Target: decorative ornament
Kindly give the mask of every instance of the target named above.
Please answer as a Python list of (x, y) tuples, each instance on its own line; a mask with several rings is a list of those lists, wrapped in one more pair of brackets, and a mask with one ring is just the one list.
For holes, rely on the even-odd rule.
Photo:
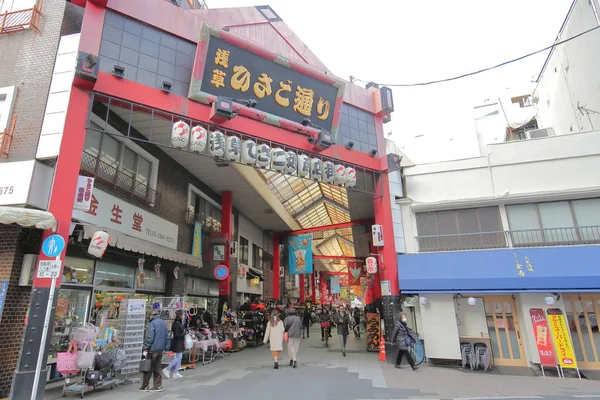
[(546, 296), (545, 299), (545, 303), (550, 306), (554, 305), (555, 303), (555, 297), (553, 296)]
[(176, 148), (184, 148), (189, 144), (190, 129), (189, 125), (181, 120), (174, 123), (172, 128), (171, 139), (171, 145)]
[(210, 155), (216, 158), (220, 158), (224, 157), (226, 144), (225, 140), (225, 136), (222, 132), (218, 131), (210, 132), (209, 139), (209, 149)]
[(467, 301), (470, 307), (471, 306), (473, 310), (474, 311), (475, 311), (475, 307), (477, 303), (477, 299), (473, 297), (469, 297)]
[(161, 274), (160, 268), (161, 270), (161, 266), (160, 262), (156, 261), (158, 262), (154, 265), (154, 268), (156, 275), (157, 278), (160, 278), (160, 272)]
[(257, 154), (256, 165), (261, 168), (268, 168), (270, 165), (270, 157), (271, 153), (270, 148), (268, 145), (264, 144), (260, 144), (257, 148)]
[(226, 142), (226, 153), (225, 157), (228, 161), (239, 162), (241, 154), (241, 140), (236, 136), (228, 136)]
[(311, 159), (310, 177), (312, 180), (319, 181), (321, 180), (323, 173), (323, 164), (321, 160), (316, 158)]
[(251, 140), (247, 140), (242, 143), (242, 147), (241, 158), (242, 162), (249, 165), (253, 165), (256, 163), (257, 155), (257, 146), (255, 142)]
[(278, 172), (283, 172), (285, 168), (286, 162), (286, 153), (283, 149), (279, 148), (275, 148), (271, 150), (271, 169)]
[(310, 176), (310, 159), (308, 156), (304, 155), (298, 155), (298, 176), (299, 176), (303, 178), (309, 178)]
[(355, 169), (351, 167), (347, 167), (345, 170), (345, 176), (344, 180), (347, 187), (352, 187), (356, 186), (356, 171)]
[(178, 280), (178, 273), (180, 269), (180, 267), (178, 266), (176, 266), (173, 271), (173, 273), (175, 280)]
[(286, 152), (286, 159), (284, 172), (291, 175), (295, 174), (298, 166), (298, 156), (295, 152), (291, 151), (287, 151), (289, 152)]
[(422, 296), (423, 297), (419, 297), (419, 301), (421, 305), (425, 306), (427, 303), (427, 298)]
[(193, 127), (191, 131), (190, 150), (196, 153), (201, 153), (205, 151), (207, 142), (208, 132), (204, 127), (198, 125), (198, 126)]
[(145, 259), (143, 258), (139, 258), (137, 262), (138, 266), (138, 269), (140, 273), (143, 273), (144, 271), (144, 267)]
[(323, 176), (322, 178), (324, 183), (328, 183), (329, 184), (334, 182), (334, 176), (335, 174), (334, 169), (334, 165), (331, 161), (327, 161), (323, 163)]
[(101, 231), (96, 231), (92, 236), (90, 243), (88, 247), (88, 253), (93, 256), (100, 258), (106, 250), (110, 240), (110, 236), (107, 232)]

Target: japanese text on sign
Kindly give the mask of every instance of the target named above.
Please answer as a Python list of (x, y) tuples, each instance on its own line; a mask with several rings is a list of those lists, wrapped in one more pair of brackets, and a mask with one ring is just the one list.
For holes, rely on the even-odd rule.
[(337, 88), (313, 78), (283, 66), (257, 55), (228, 43), (219, 38), (211, 37), (209, 42), (207, 58), (202, 82), (202, 91), (235, 99), (249, 99), (253, 98), (259, 101), (257, 109), (294, 121), (299, 122), (309, 117), (314, 124), (327, 130), (331, 130), (335, 103), (337, 95)]
[(564, 368), (577, 368), (577, 362), (574, 353), (569, 332), (567, 326), (562, 310), (555, 308), (547, 310), (549, 325), (560, 365)]
[(37, 274), (37, 278), (58, 278), (60, 275), (60, 271), (62, 262), (58, 260), (43, 260), (39, 262)]

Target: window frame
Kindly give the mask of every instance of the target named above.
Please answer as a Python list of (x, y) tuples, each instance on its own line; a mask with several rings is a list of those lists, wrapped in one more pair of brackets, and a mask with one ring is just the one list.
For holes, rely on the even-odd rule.
[[(249, 265), (249, 247), (250, 243), (248, 239), (240, 235), (239, 238), (239, 250), (238, 261), (240, 264)], [(245, 245), (244, 246), (243, 241), (245, 241)]]

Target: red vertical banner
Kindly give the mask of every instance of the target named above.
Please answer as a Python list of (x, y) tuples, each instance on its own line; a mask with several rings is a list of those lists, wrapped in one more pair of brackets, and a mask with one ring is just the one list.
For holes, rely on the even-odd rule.
[(540, 308), (532, 308), (529, 310), (534, 332), (536, 343), (541, 365), (545, 367), (556, 367), (556, 360), (551, 337), (551, 333), (549, 328), (544, 310)]
[(360, 285), (360, 279), (363, 275), (363, 264), (355, 261), (347, 261), (348, 273), (348, 286), (356, 286)]

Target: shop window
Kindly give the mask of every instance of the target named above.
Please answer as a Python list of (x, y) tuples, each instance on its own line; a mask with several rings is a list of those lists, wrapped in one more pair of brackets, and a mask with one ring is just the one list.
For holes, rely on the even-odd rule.
[(96, 273), (94, 282), (95, 286), (134, 289), (135, 269), (129, 267), (98, 261), (96, 267)]
[(91, 292), (90, 290), (78, 290), (61, 288), (58, 293), (54, 322), (50, 345), (49, 357), (49, 361), (53, 362), (58, 352), (65, 352), (68, 347), (70, 342), (69, 338), (73, 330), (84, 325), (87, 321)]
[(202, 229), (211, 232), (221, 232), (221, 206), (208, 196), (192, 185), (188, 185), (188, 211), (187, 219), (189, 223), (198, 222), (202, 225)]
[(149, 291), (164, 292), (166, 283), (166, 276), (164, 272), (158, 278), (154, 272), (145, 271), (142, 277), (138, 269), (136, 272), (136, 289), (143, 291)]
[(69, 257), (65, 257), (62, 282), (64, 284), (72, 284), (91, 285), (93, 284), (94, 270), (94, 261), (92, 260)]
[(239, 263), (248, 265), (249, 261), (249, 241), (245, 238), (240, 236), (239, 253)]

